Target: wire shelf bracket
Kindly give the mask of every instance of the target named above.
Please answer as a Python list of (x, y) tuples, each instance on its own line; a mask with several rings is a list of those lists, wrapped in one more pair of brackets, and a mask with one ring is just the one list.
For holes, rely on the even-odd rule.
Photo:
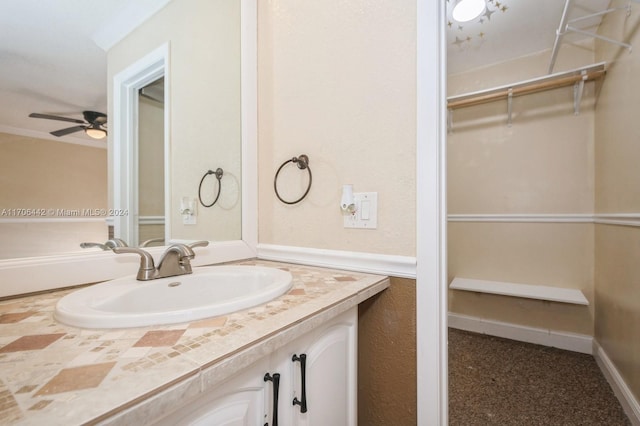
[[(572, 0), (566, 0), (559, 26), (556, 32), (556, 36), (553, 47), (548, 71), (548, 75), (552, 73), (554, 68), (558, 53), (564, 37), (568, 33), (575, 33), (594, 38), (626, 48), (630, 53), (632, 50), (632, 45), (627, 43), (610, 38), (588, 31), (574, 27), (573, 24), (593, 18), (606, 15), (617, 11), (624, 10), (628, 17), (631, 11), (631, 1), (624, 7), (609, 8), (598, 12), (572, 19), (568, 19), (568, 15), (571, 8)], [(640, 0), (632, 0), (637, 3), (640, 2)]]

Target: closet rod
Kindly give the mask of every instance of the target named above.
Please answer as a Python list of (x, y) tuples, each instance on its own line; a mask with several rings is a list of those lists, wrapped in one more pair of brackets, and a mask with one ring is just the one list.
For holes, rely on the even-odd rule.
[(541, 77), (512, 84), (470, 93), (448, 97), (448, 101), (447, 105), (448, 109), (454, 109), (467, 107), (508, 98), (510, 92), (515, 96), (524, 95), (551, 89), (568, 86), (583, 81), (588, 81), (597, 79), (602, 77), (606, 74), (605, 62), (599, 63), (565, 72), (561, 72)]

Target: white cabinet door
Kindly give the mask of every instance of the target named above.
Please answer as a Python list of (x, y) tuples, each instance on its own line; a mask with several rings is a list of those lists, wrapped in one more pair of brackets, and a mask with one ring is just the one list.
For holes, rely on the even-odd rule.
[(195, 426), (261, 426), (268, 422), (270, 408), (269, 403), (272, 390), (271, 384), (264, 381), (264, 374), (268, 371), (269, 361), (268, 357), (251, 366), (247, 371), (219, 385), (217, 389), (202, 396), (159, 421), (155, 425), (168, 426), (184, 425)]
[[(273, 368), (283, 371), (282, 375), (290, 377), (282, 382), (281, 391), (282, 405), (281, 426), (312, 426), (334, 425), (339, 426), (355, 426), (357, 422), (357, 307), (334, 319), (311, 333), (298, 339), (277, 352), (275, 359), (280, 359), (279, 364)], [(304, 364), (304, 390), (303, 387), (303, 362)], [(289, 410), (283, 411), (288, 404)], [(297, 360), (293, 361), (294, 355)]]
[[(219, 385), (217, 389), (192, 401), (155, 424), (166, 426), (184, 425), (199, 426), (273, 426), (277, 412), (277, 426), (357, 426), (357, 306), (255, 363), (244, 371)], [(278, 380), (278, 398), (276, 406), (275, 387)], [(304, 401), (307, 407), (303, 411)]]

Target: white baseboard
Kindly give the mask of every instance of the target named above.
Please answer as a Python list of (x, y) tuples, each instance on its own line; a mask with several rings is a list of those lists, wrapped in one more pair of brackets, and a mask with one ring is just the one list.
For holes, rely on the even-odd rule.
[(593, 348), (593, 336), (531, 327), (468, 316), (449, 312), (448, 317), (449, 327), (479, 333), (520, 341), (548, 346), (581, 353), (592, 354)]
[(416, 275), (416, 257), (411, 257), (370, 253), (344, 251), (264, 244), (257, 244), (257, 255), (259, 259), (278, 261), (315, 266), (347, 270), (415, 279)]
[(593, 352), (595, 359), (623, 408), (625, 412), (634, 426), (640, 426), (640, 404), (631, 391), (616, 368), (614, 364), (610, 359), (604, 350), (594, 338), (593, 347)]

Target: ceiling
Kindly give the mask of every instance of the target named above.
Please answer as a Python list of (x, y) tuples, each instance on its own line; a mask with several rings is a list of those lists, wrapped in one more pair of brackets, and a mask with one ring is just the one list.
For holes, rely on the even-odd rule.
[[(447, 0), (447, 31), (448, 73), (455, 73), (507, 60), (513, 58), (552, 49), (566, 2), (562, 0), (487, 0), (487, 10), (479, 18), (464, 24), (458, 24), (451, 18), (451, 6), (454, 0)], [(568, 15), (569, 20), (604, 10), (609, 6), (610, 0), (572, 0)], [(593, 32), (598, 28), (601, 18), (592, 18), (573, 25), (578, 28)], [(564, 42), (571, 43), (588, 37), (573, 33), (564, 36)]]
[(80, 131), (58, 139), (47, 132), (73, 126), (73, 123), (27, 117), (32, 112), (83, 119), (82, 111), (87, 110), (107, 113), (107, 83), (106, 50), (142, 22), (166, 4), (169, 0), (59, 0), (0, 0), (0, 108), (0, 132), (52, 139), (94, 146), (106, 147), (106, 140), (95, 141)]
[[(67, 127), (69, 123), (27, 117), (34, 112), (82, 119), (82, 110), (92, 110), (107, 113), (106, 50), (130, 31), (170, 1), (166, 0), (40, 0), (1, 0), (0, 5), (0, 114), (0, 132), (55, 139), (48, 132)], [(561, 0), (487, 0), (488, 12), (478, 20), (460, 26), (449, 17), (447, 33), (448, 71), (453, 73), (552, 48), (565, 3)], [(574, 0), (569, 17), (582, 16), (606, 8), (611, 0)], [(82, 132), (63, 137), (65, 141), (103, 146), (106, 142), (92, 140)], [(599, 19), (581, 23), (580, 27), (593, 30), (598, 26)], [(566, 41), (576, 41), (575, 37), (566, 36)]]

